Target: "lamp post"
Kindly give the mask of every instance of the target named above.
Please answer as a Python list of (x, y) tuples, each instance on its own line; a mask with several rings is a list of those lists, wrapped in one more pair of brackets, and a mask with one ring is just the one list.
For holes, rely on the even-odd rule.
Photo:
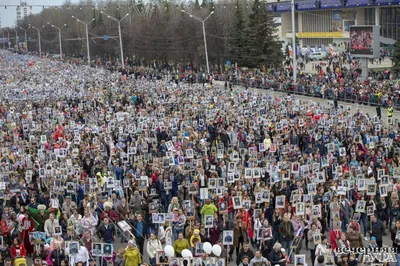
[(18, 34), (17, 29), (14, 29), (16, 38), (15, 39), (16, 45), (15, 43), (16, 47), (16, 51), (18, 51)]
[(40, 58), (42, 54), (41, 47), (41, 37), (40, 33), (41, 31), (45, 26), (40, 27), (42, 28), (37, 28), (32, 25), (29, 24), (30, 28), (32, 28), (36, 30), (38, 34), (39, 50), (39, 54)]
[(71, 17), (73, 18), (78, 22), (84, 25), (86, 30), (86, 34), (87, 48), (87, 52), (88, 64), (90, 67), (90, 55), (89, 38), (88, 29), (88, 25), (96, 19), (94, 18), (89, 22), (87, 23), (82, 21), (74, 16)]
[(7, 32), (7, 46), (9, 46), (10, 39), (9, 32), (9, 31), (5, 29), (3, 30)]
[(25, 35), (24, 36), (24, 40), (26, 47), (25, 48), (26, 52), (28, 52), (28, 48), (27, 37), (27, 30), (17, 25), (18, 28), (24, 31)]
[(296, 36), (295, 25), (295, 0), (291, 0), (291, 9), (292, 27), (292, 50), (293, 68), (293, 79), (294, 83), (296, 83), (297, 77), (297, 62), (296, 58), (297, 54), (297, 49), (295, 40)]
[(207, 44), (206, 38), (205, 25), (206, 20), (215, 12), (213, 11), (204, 19), (202, 19), (184, 10), (181, 10), (182, 12), (187, 14), (192, 18), (196, 20), (201, 22), (202, 24), (203, 33), (204, 43), (205, 51), (206, 61), (207, 71), (208, 75), (210, 73), (208, 57)]
[(123, 50), (122, 38), (121, 29), (121, 23), (125, 18), (129, 16), (129, 13), (126, 14), (123, 18), (119, 20), (116, 18), (109, 15), (108, 15), (102, 11), (100, 12), (107, 16), (107, 18), (108, 18), (117, 22), (118, 23), (119, 39), (120, 47), (121, 61), (122, 69), (125, 69), (124, 59)]
[(5, 39), (4, 30), (2, 30), (3, 40), (2, 38), (3, 42), (2, 40), (3, 44), (3, 49), (5, 49)]
[(64, 24), (62, 27), (58, 27), (48, 22), (46, 23), (52, 26), (52, 27), (57, 29), (59, 32), (59, 42), (60, 56), (61, 61), (62, 59), (62, 48), (61, 29), (65, 27), (68, 24)]

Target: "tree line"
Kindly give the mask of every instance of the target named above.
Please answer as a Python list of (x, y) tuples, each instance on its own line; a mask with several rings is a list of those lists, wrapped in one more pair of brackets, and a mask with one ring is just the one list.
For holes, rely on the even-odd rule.
[[(90, 50), (91, 58), (98, 56), (102, 58), (107, 57), (116, 60), (120, 55), (118, 33), (118, 23), (108, 18), (107, 14), (120, 19), (129, 14), (121, 23), (124, 54), (131, 64), (160, 67), (165, 65), (184, 66), (190, 65), (196, 70), (205, 69), (205, 58), (202, 23), (194, 19), (180, 10), (184, 10), (203, 19), (214, 12), (205, 23), (210, 70), (222, 70), (227, 60), (241, 67), (268, 67), (281, 65), (283, 57), (281, 50), (282, 46), (277, 36), (276, 27), (273, 20), (273, 14), (266, 10), (264, 4), (259, 0), (247, 1), (249, 0), (220, 1), (216, 3), (210, 0), (196, 1), (191, 5), (176, 4), (159, 0), (155, 2), (146, 4), (134, 1), (122, 2), (109, 1), (95, 4), (91, 0), (77, 4), (72, 4), (66, 1), (63, 6), (43, 9), (41, 13), (28, 16), (17, 22), (20, 27), (28, 28), (30, 24), (39, 28), (49, 23), (58, 27), (67, 24), (62, 30), (62, 46), (64, 54), (71, 57), (86, 56), (86, 39), (85, 26), (75, 20), (72, 15), (84, 22), (94, 20), (89, 26)], [(42, 53), (59, 54), (58, 30), (47, 25), (41, 32)], [(38, 50), (37, 34), (36, 30), (28, 30), (28, 46), (31, 51)], [(103, 39), (104, 35), (110, 36), (107, 41)]]

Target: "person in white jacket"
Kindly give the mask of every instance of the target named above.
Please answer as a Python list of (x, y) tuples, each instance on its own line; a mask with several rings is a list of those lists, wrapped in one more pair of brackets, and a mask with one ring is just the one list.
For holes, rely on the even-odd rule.
[(157, 239), (157, 237), (153, 232), (152, 234), (151, 232), (149, 241), (147, 242), (147, 246), (146, 248), (147, 254), (149, 257), (151, 266), (156, 266), (156, 252), (163, 249), (161, 242)]
[(49, 216), (49, 220), (48, 218), (45, 222), (44, 229), (47, 236), (48, 237), (52, 237), (54, 233), (54, 227), (60, 226), (58, 220), (55, 219), (55, 216), (52, 212)]
[(90, 231), (91, 235), (94, 235), (95, 231), (96, 228), (98, 223), (98, 219), (92, 214), (90, 212), (87, 208), (84, 212), (84, 216), (81, 220), (81, 225), (82, 223), (83, 228)]

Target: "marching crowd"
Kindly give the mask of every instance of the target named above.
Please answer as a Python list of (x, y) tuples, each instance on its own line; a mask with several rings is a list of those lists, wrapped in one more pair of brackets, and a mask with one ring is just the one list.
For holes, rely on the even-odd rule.
[(261, 92), (220, 86), (193, 84), (150, 79), (140, 74), (125, 76), (104, 70), (0, 51), (0, 141), (1, 145), (0, 186), (0, 265), (25, 265), (32, 260), (33, 265), (119, 265), (224, 266), (232, 263), (243, 266), (280, 265), (330, 265), (353, 266), (366, 262), (357, 254), (339, 253), (342, 248), (367, 247), (382, 247), (384, 234), (390, 234), (394, 248), (400, 243), (400, 151), (399, 122), (395, 113), (387, 122), (375, 116), (339, 106), (317, 104), (311, 101), (304, 102), (290, 95), (277, 97)]

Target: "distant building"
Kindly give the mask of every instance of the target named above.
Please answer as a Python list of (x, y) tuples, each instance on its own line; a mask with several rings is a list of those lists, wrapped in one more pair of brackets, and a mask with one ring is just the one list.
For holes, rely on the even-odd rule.
[[(355, 25), (379, 25), (381, 33), (381, 43), (389, 45), (400, 39), (400, 0), (295, 0), (295, 26), (296, 34), (301, 46), (326, 45), (334, 43), (338, 44), (346, 42), (349, 42), (349, 27)], [(276, 22), (278, 22), (278, 33), (281, 40), (286, 43), (291, 41), (292, 36), (291, 13), (291, 0), (267, 0), (266, 9), (274, 13)]]
[(23, 19), (24, 17), (28, 16), (32, 13), (32, 9), (30, 5), (29, 7), (26, 2), (20, 2), (20, 6), (19, 4), (16, 8), (16, 13), (17, 21), (19, 21)]

